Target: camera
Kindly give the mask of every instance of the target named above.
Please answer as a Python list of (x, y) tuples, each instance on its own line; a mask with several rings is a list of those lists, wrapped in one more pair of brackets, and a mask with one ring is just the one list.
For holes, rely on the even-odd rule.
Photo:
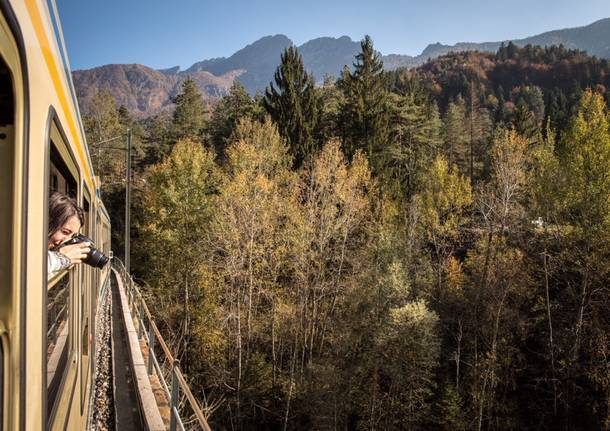
[(93, 267), (102, 268), (109, 262), (109, 258), (100, 251), (94, 247), (94, 243), (91, 239), (86, 236), (81, 234), (77, 234), (72, 238), (59, 246), (59, 249), (64, 246), (87, 242), (91, 243), (90, 250), (83, 262)]

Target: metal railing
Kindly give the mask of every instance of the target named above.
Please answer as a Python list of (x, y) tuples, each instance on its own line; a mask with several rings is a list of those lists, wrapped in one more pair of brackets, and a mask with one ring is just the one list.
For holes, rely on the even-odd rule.
[[(123, 263), (120, 259), (113, 257), (113, 265), (121, 276), (125, 286), (128, 302), (132, 316), (137, 316), (138, 322), (138, 337), (146, 342), (148, 347), (147, 372), (149, 376), (156, 374), (169, 403), (170, 411), (170, 431), (175, 431), (176, 429), (185, 430), (185, 425), (180, 413), (180, 397), (184, 395), (194, 415), (195, 421), (203, 431), (212, 431), (199, 404), (193, 395), (179, 366), (179, 361), (175, 359), (158, 329), (138, 286), (127, 272)], [(160, 362), (155, 350), (158, 345), (161, 349), (165, 360)], [(161, 363), (169, 364), (170, 370), (166, 373), (162, 368)], [(169, 376), (171, 372), (171, 388), (167, 383), (165, 376)]]

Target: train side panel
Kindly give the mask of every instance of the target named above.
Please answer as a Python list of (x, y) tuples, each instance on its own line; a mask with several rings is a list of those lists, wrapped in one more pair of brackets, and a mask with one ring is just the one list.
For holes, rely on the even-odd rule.
[(65, 333), (66, 352), (65, 365), (58, 372), (56, 394), (49, 403), (47, 358), (49, 349), (47, 334), (48, 290), (46, 276), (49, 175), (54, 164), (62, 165), (75, 184), (75, 195), (80, 205), (86, 207), (86, 221), (83, 232), (94, 239), (101, 250), (108, 255), (110, 242), (110, 224), (106, 212), (97, 192), (98, 185), (94, 177), (81, 126), (79, 114), (63, 64), (50, 13), (46, 3), (34, 0), (2, 2), (2, 16), (0, 20), (0, 55), (11, 71), (14, 97), (15, 124), (6, 129), (12, 131), (12, 145), (0, 147), (4, 173), (0, 196), (3, 205), (0, 216), (4, 226), (11, 226), (2, 232), (3, 253), (0, 259), (2, 297), (0, 301), (0, 336), (7, 342), (2, 344), (2, 419), (6, 430), (82, 429), (86, 427), (94, 360), (95, 315), (99, 290), (109, 273), (108, 267), (101, 271), (81, 264), (70, 271), (67, 291)]

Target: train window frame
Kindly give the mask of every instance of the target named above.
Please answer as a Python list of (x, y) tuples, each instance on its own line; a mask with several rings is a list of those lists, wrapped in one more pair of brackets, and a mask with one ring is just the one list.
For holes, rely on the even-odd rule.
[(4, 381), (5, 373), (4, 366), (5, 368), (4, 345), (3, 339), (0, 343), (0, 427), (1, 425), (3, 430), (4, 428), (3, 420), (4, 416)]
[[(14, 84), (14, 75), (9, 63), (4, 58), (4, 51), (0, 48), (0, 80), (4, 79), (1, 72), (5, 73), (6, 81), (0, 83), (7, 84), (6, 88), (7, 94), (3, 93), (3, 86), (0, 86), (0, 102), (4, 102), (7, 106), (0, 106), (0, 166), (2, 182), (0, 192), (0, 201), (14, 202), (13, 175), (15, 167), (14, 163), (17, 141), (17, 128), (15, 123), (16, 107)], [(5, 376), (9, 376), (5, 371), (5, 367), (8, 362), (5, 356), (5, 329), (2, 317), (8, 317), (7, 312), (11, 307), (13, 299), (12, 279), (9, 269), (11, 265), (12, 229), (3, 229), (0, 235), (0, 286), (7, 288), (0, 295), (0, 337), (2, 337), (0, 344), (0, 429), (4, 429), (4, 405), (6, 398)], [(2, 209), (0, 215), (0, 225), (12, 225), (14, 220), (10, 203)], [(6, 36), (0, 34), (0, 43), (4, 45)], [(0, 24), (0, 33), (4, 28)]]
[[(80, 358), (79, 363), (80, 363), (81, 401), (81, 415), (84, 411), (87, 395), (86, 385), (87, 378), (91, 370), (90, 365), (90, 357), (92, 354), (90, 333), (93, 322), (90, 317), (90, 301), (91, 291), (95, 277), (95, 271), (90, 265), (80, 265), (81, 274), (80, 275), (80, 290), (78, 298), (80, 298), (79, 320), (80, 324), (79, 331), (80, 348), (78, 353)], [(81, 232), (95, 241), (95, 236), (92, 232), (94, 228), (92, 221), (93, 216), (95, 213), (91, 193), (85, 183), (81, 181), (82, 199), (82, 206), (84, 214), (85, 224), (81, 228)]]
[[(27, 259), (24, 252), (28, 218), (23, 210), (25, 203), (25, 187), (28, 169), (29, 114), (29, 90), (28, 67), (24, 38), (16, 16), (9, 2), (0, 1), (0, 60), (6, 65), (12, 89), (12, 121), (13, 128), (12, 145), (0, 151), (0, 157), (6, 164), (0, 162), (0, 225), (13, 227), (6, 230), (11, 234), (7, 236), (0, 233), (0, 289), (0, 334), (2, 346), (2, 377), (0, 381), (0, 429), (7, 429), (11, 426), (24, 426), (26, 398), (25, 399), (26, 373), (13, 374), (14, 369), (24, 369), (26, 365), (25, 345), (26, 341), (26, 305), (24, 300), (26, 293), (26, 267)], [(9, 327), (11, 332), (11, 343), (9, 343)]]
[[(44, 334), (48, 334), (48, 297), (49, 290), (60, 280), (68, 277), (66, 289), (67, 289), (66, 308), (68, 313), (65, 323), (65, 328), (60, 335), (64, 337), (64, 346), (56, 354), (54, 360), (57, 365), (54, 370), (52, 375), (49, 374), (50, 357), (46, 355), (42, 362), (45, 384), (42, 389), (43, 393), (43, 406), (45, 413), (47, 426), (53, 423), (60, 399), (59, 395), (64, 391), (69, 370), (74, 362), (75, 356), (79, 354), (77, 338), (79, 322), (76, 317), (79, 311), (77, 298), (80, 284), (80, 269), (76, 267), (62, 272), (48, 282), (43, 293), (44, 315), (43, 320)], [(46, 139), (45, 180), (45, 197), (47, 203), (49, 198), (50, 179), (52, 164), (64, 177), (64, 181), (67, 176), (70, 188), (66, 190), (79, 203), (82, 195), (82, 176), (74, 154), (68, 144), (68, 140), (55, 109), (51, 106), (49, 110)], [(43, 339), (43, 352), (48, 350), (48, 338), (46, 335)], [(44, 222), (48, 225), (48, 204)], [(45, 249), (47, 239), (45, 237)], [(46, 273), (46, 264), (44, 269)]]
[(9, 356), (9, 346), (6, 326), (2, 320), (0, 320), (0, 430), (8, 429), (7, 423), (8, 419), (3, 413), (8, 410), (8, 397), (6, 396), (9, 384), (9, 379), (5, 377), (9, 376), (8, 358)]

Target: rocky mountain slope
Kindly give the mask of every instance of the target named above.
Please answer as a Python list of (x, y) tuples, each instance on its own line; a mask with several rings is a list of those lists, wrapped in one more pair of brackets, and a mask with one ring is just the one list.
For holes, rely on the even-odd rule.
[(188, 77), (193, 78), (196, 82), (207, 100), (213, 102), (227, 93), (233, 82), (244, 71), (239, 69), (229, 71), (223, 75), (217, 76), (207, 71), (196, 71), (186, 74), (177, 74), (170, 71), (158, 71), (142, 65), (134, 64), (127, 65), (115, 64), (100, 67), (88, 70), (74, 71), (73, 78), (76, 92), (82, 112), (86, 113), (91, 100), (97, 91), (106, 90), (110, 91), (119, 105), (124, 105), (134, 116), (141, 118), (172, 109), (173, 105), (171, 98), (179, 93), (182, 82)]

